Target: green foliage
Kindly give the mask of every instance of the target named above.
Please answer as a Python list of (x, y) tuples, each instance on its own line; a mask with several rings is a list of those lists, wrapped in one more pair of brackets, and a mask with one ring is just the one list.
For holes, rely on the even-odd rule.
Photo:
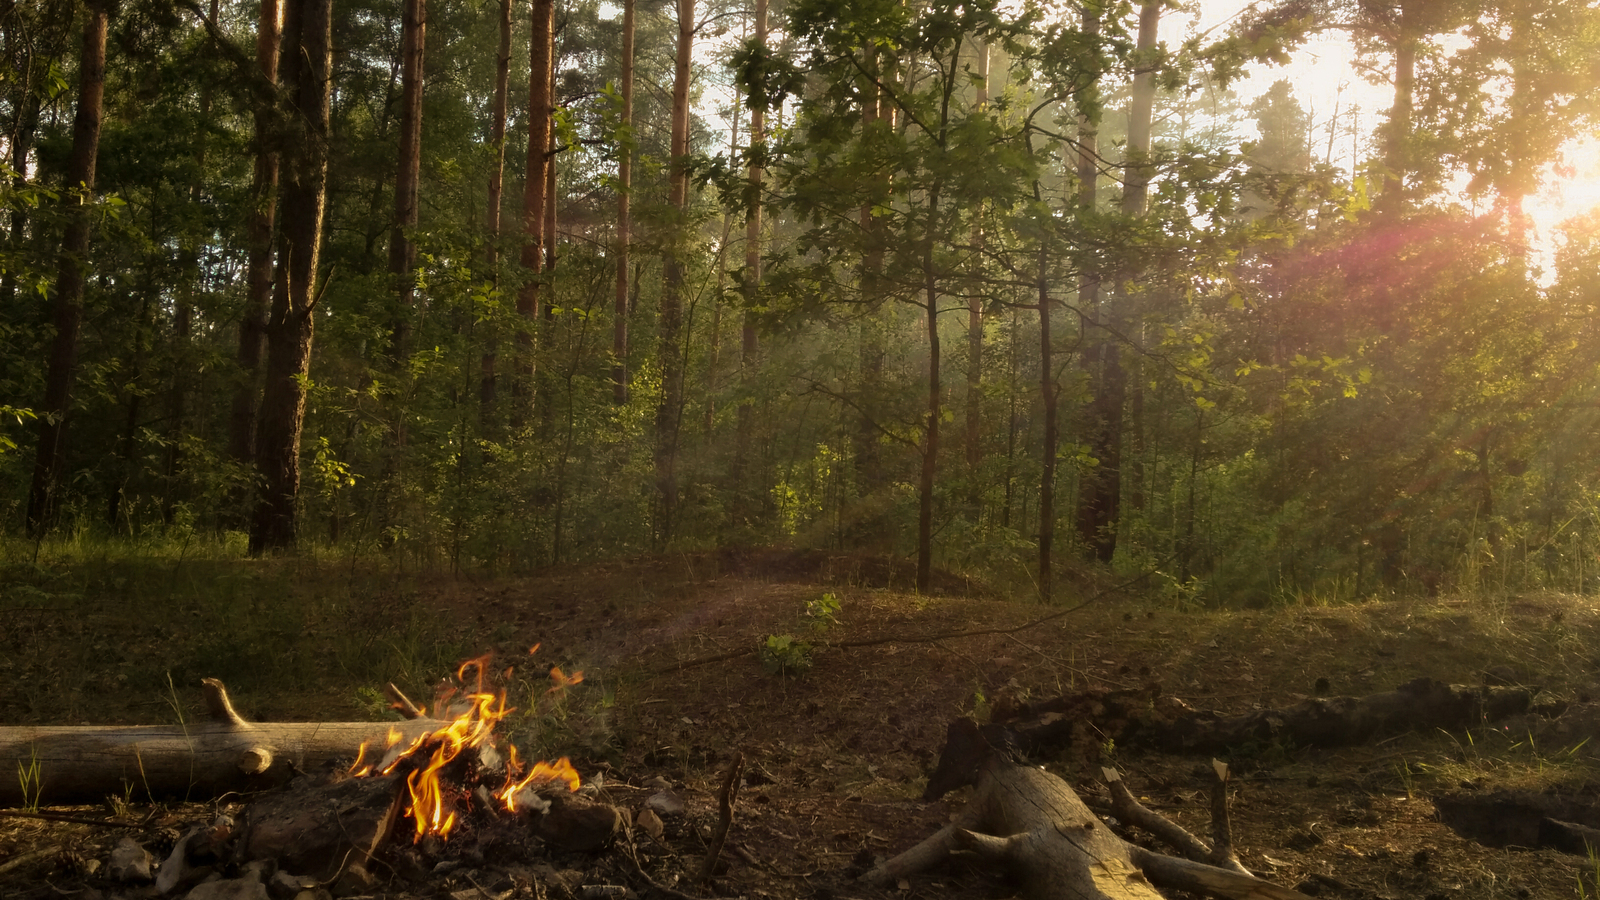
[[(785, 633), (765, 635), (758, 647), (758, 657), (769, 674), (780, 676), (800, 676), (812, 667), (815, 645), (810, 641)], [(839, 624), (837, 616), (841, 608), (840, 599), (830, 591), (808, 601), (800, 620), (803, 627), (814, 639), (821, 639), (832, 629)]]

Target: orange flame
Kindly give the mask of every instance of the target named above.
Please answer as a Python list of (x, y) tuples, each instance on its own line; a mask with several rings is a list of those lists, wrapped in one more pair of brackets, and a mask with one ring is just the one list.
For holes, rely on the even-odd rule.
[[(485, 686), (490, 659), (488, 655), (466, 661), (457, 669), (457, 680), (465, 684), (469, 668), (476, 671), (474, 691), (458, 695), (458, 689), (448, 685), (441, 689), (435, 707), (442, 715), (453, 709), (460, 711), (444, 726), (416, 737), (406, 748), (396, 751), (405, 736), (398, 729), (390, 727), (381, 759), (368, 761), (368, 745), (364, 742), (350, 773), (355, 776), (388, 775), (427, 744), (432, 746), (431, 755), (406, 777), (411, 804), (405, 813), (414, 819), (417, 840), (431, 833), (446, 838), (458, 820), (457, 803), (468, 794), (463, 788), (449, 788), (443, 771), (466, 751), (495, 745), (494, 727), (516, 710), (505, 706), (505, 691), (490, 692)], [(506, 784), (493, 795), (510, 811), (516, 812), (520, 793), (534, 785), (560, 781), (571, 791), (579, 790), (580, 776), (565, 756), (553, 763), (538, 760), (525, 775), (514, 746), (508, 747)], [(552, 693), (583, 681), (582, 672), (565, 675), (559, 667), (551, 667)]]

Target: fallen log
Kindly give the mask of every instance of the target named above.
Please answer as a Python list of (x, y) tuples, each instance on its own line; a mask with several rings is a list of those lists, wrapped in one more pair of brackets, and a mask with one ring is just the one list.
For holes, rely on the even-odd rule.
[[(937, 863), (959, 848), (1008, 868), (1022, 883), (1021, 895), (1029, 900), (1159, 900), (1158, 887), (1238, 900), (1307, 900), (1306, 895), (1252, 876), (1231, 856), (1231, 839), (1218, 839), (1216, 852), (1189, 834), (1183, 852), (1217, 858), (1222, 865), (1160, 854), (1125, 841), (1099, 820), (1066, 782), (1040, 768), (1019, 763), (1012, 747), (991, 744), (984, 731), (968, 718), (951, 723), (946, 744), (928, 793), (935, 796), (962, 783), (975, 786), (971, 801), (957, 820), (916, 846), (878, 866), (862, 877), (883, 888)], [(1213, 825), (1225, 831), (1225, 820)], [(989, 737), (1004, 734), (990, 729)]]
[(286, 784), (296, 771), (306, 771), (336, 760), (354, 759), (364, 741), (381, 745), (391, 728), (400, 733), (405, 744), (444, 725), (439, 721), (421, 717), (402, 722), (249, 723), (237, 714), (219, 680), (206, 679), (203, 685), (208, 709), (207, 720), (168, 726), (44, 726), (0, 727), (0, 807), (96, 802), (109, 795), (146, 799), (199, 799), (224, 793), (257, 791)]
[(1498, 791), (1485, 794), (1453, 793), (1435, 797), (1434, 802), (1441, 821), (1462, 837), (1490, 847), (1546, 848), (1581, 856), (1591, 856), (1600, 851), (1600, 804), (1586, 796), (1518, 791)]
[(1414, 730), (1459, 730), (1527, 712), (1532, 706), (1533, 691), (1521, 687), (1451, 685), (1429, 678), (1418, 678), (1393, 690), (1361, 697), (1307, 698), (1291, 706), (1258, 710), (1235, 716), (1193, 709), (1178, 698), (1164, 695), (1159, 684), (1136, 690), (1088, 691), (1039, 703), (998, 709), (992, 719), (1015, 733), (1014, 743), (1029, 755), (1049, 755), (1086, 740), (1095, 746), (1113, 739), (1118, 745), (1137, 746), (1166, 752), (1218, 754), (1239, 746), (1279, 744), (1297, 747), (1333, 747), (1357, 745), (1373, 739)]

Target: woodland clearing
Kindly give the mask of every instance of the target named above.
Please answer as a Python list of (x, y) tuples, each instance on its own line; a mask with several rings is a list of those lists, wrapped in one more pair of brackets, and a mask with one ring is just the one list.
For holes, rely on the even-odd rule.
[[(1014, 883), (963, 857), (884, 892), (855, 880), (865, 868), (928, 837), (963, 807), (965, 791), (926, 804), (920, 798), (952, 718), (1083, 690), (1160, 683), (1163, 694), (1229, 714), (1288, 704), (1317, 692), (1364, 696), (1425, 676), (1468, 685), (1508, 677), (1540, 688), (1539, 699), (1577, 706), (1600, 692), (1595, 644), (1600, 617), (1589, 598), (1563, 594), (1395, 599), (1237, 611), (1179, 609), (1085, 582), (1072, 592), (1093, 601), (1033, 627), (998, 633), (1061, 610), (997, 598), (957, 577), (944, 576), (928, 596), (910, 592), (910, 566), (821, 551), (682, 554), (509, 577), (383, 574), (330, 562), (124, 563), (38, 569), (7, 580), (0, 624), (0, 724), (151, 724), (197, 714), (199, 678), (224, 678), (243, 717), (256, 721), (330, 721), (384, 717), (381, 686), (389, 680), (421, 698), (462, 659), (491, 650), (510, 667), (512, 705), (531, 699), (507, 733), (528, 754), (569, 755), (586, 778), (599, 773), (620, 792), (661, 778), (688, 806), (646, 853), (658, 868), (697, 869), (725, 769), (742, 752), (746, 774), (723, 856), (729, 867), (709, 885), (678, 884), (695, 896), (977, 898), (1013, 897)], [(1473, 843), (1439, 821), (1436, 797), (1514, 789), (1596, 795), (1597, 750), (1582, 724), (1529, 716), (1455, 733), (1411, 733), (1334, 751), (1265, 743), (1232, 751), (1234, 844), (1244, 864), (1262, 877), (1313, 896), (1361, 898), (1585, 897), (1596, 893), (1594, 857)], [(120, 834), (138, 835), (159, 855), (197, 803), (149, 803), (133, 787), (106, 806), (138, 827), (118, 830), (28, 818), (0, 817), (0, 861), (52, 846), (63, 849), (0, 875), (0, 897), (42, 898), (101, 884), (83, 874), (82, 859), (103, 858)], [(1091, 801), (1105, 798), (1099, 766), (1115, 765), (1144, 803), (1200, 834), (1206, 830), (1208, 757), (1154, 753), (1108, 741), (1040, 761)], [(389, 895), (442, 896), (473, 887), (457, 873), (421, 883), (395, 883)], [(584, 682), (553, 698), (542, 698), (548, 665), (584, 671)], [(608, 865), (602, 856), (551, 860), (563, 874)], [(103, 819), (107, 809), (52, 810)], [(558, 881), (532, 889), (563, 897)]]

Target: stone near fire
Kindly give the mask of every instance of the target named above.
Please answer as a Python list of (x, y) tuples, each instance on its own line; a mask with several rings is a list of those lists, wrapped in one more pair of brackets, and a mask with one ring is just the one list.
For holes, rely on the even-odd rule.
[(292, 874), (287, 871), (280, 870), (272, 875), (266, 882), (268, 892), (274, 900), (291, 900), (304, 891), (311, 891), (317, 888), (318, 882), (314, 879)]
[(684, 814), (686, 808), (684, 803), (675, 792), (668, 790), (660, 790), (645, 801), (645, 807), (662, 816), (680, 816)]
[(123, 837), (115, 846), (111, 852), (108, 867), (108, 873), (112, 880), (126, 883), (151, 881), (153, 877), (152, 867), (154, 860), (146, 849), (130, 837)]
[(252, 803), (240, 827), (245, 859), (275, 859), (284, 870), (324, 882), (336, 877), (347, 862), (364, 862), (389, 835), (397, 817), (402, 784), (390, 775), (351, 779), (341, 772), (327, 772), (320, 776), (299, 776), (287, 788), (267, 795)]
[(203, 882), (189, 891), (183, 900), (270, 900), (265, 886), (260, 879), (258, 871), (253, 870), (244, 877)]

